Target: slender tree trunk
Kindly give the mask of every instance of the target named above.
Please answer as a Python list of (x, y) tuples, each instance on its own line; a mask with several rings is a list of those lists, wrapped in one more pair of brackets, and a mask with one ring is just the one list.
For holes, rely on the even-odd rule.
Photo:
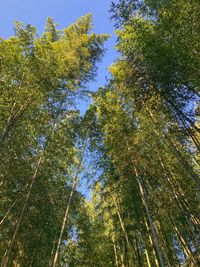
[(196, 137), (195, 134), (193, 134), (192, 130), (189, 128), (187, 126), (184, 120), (180, 117), (180, 119), (184, 126), (184, 130), (185, 132), (192, 140), (197, 149), (200, 150), (200, 145), (199, 141)]
[[(180, 209), (183, 210), (187, 211), (188, 216), (190, 216), (192, 221), (194, 221), (196, 225), (200, 225), (200, 221), (197, 216), (193, 213), (190, 207), (185, 198), (183, 198), (184, 194), (184, 193), (180, 187), (177, 183), (175, 178), (171, 171), (170, 172), (170, 176), (169, 174), (165, 167), (161, 157), (159, 154), (158, 150), (157, 148), (157, 153), (160, 164), (163, 171), (163, 173), (169, 184), (171, 188), (175, 199)], [(175, 182), (176, 184), (176, 185), (174, 184)]]
[(52, 259), (53, 257), (56, 244), (56, 241), (58, 240), (54, 240), (53, 243), (51, 251), (51, 257), (49, 261), (49, 267), (53, 266), (52, 265)]
[[(156, 253), (155, 246), (152, 238), (152, 234), (148, 224), (145, 215), (144, 218), (144, 223), (146, 227), (147, 231), (147, 233), (150, 245), (152, 249), (154, 259), (155, 263), (155, 267), (159, 267), (159, 263), (157, 258), (158, 258), (157, 254)], [(146, 247), (148, 248), (148, 242), (146, 242)], [(148, 249), (147, 250), (148, 253)]]
[(189, 249), (188, 248), (186, 243), (180, 232), (176, 226), (174, 226), (174, 229), (181, 244), (185, 255), (186, 259), (190, 258), (191, 254)]
[(177, 264), (179, 264), (179, 262), (176, 254), (174, 254), (174, 250), (171, 247), (169, 241), (169, 239), (166, 232), (162, 222), (161, 217), (159, 221), (159, 226), (163, 234), (164, 238), (163, 238), (166, 245), (167, 252), (168, 258), (167, 256), (168, 260), (168, 261), (172, 267), (176, 265)]
[[(194, 213), (190, 208), (190, 206), (186, 199), (184, 197), (185, 193), (184, 193), (181, 188), (177, 183), (177, 185), (179, 192), (179, 193), (182, 198), (183, 203), (184, 201), (184, 209), (186, 208), (188, 212), (191, 216), (191, 220), (196, 227), (197, 225), (198, 231), (200, 228), (199, 228), (200, 226), (200, 222), (199, 217), (195, 214)], [(172, 179), (173, 177), (173, 181), (176, 182), (176, 178), (174, 174), (171, 170), (168, 171), (170, 172)]]
[[(34, 267), (35, 265), (35, 263), (37, 255), (38, 248), (35, 248), (33, 254), (33, 258), (31, 262), (30, 267)], [(41, 240), (44, 229), (42, 227), (41, 229), (38, 236), (38, 240), (40, 241)]]
[(125, 267), (124, 254), (122, 252), (120, 256), (121, 260), (121, 267)]
[(117, 214), (120, 222), (121, 228), (124, 234), (125, 239), (129, 250), (130, 248), (130, 244), (127, 232), (126, 233), (126, 228), (122, 218), (121, 214), (119, 210), (120, 210), (119, 208), (116, 200), (112, 193), (110, 193), (111, 197), (116, 208)]
[(15, 205), (23, 196), (24, 192), (28, 185), (27, 183), (26, 186), (24, 188), (22, 193), (20, 193), (20, 194), (13, 203), (10, 208), (9, 208), (0, 222), (0, 225), (3, 224), (3, 223), (8, 216)]
[(131, 253), (131, 247), (127, 231), (126, 232), (126, 227), (121, 215), (119, 204), (118, 204), (116, 199), (111, 192), (110, 193), (106, 187), (107, 192), (110, 194), (110, 195), (112, 199), (116, 209), (120, 224), (121, 228), (125, 238), (128, 249), (128, 255), (130, 252), (131, 258), (130, 256), (131, 264), (133, 264), (134, 260), (133, 253)]
[(112, 242), (113, 240), (113, 246), (115, 258), (115, 266), (118, 267), (119, 267), (118, 257), (117, 252), (116, 243), (115, 245), (115, 241), (113, 238)]
[(177, 227), (173, 221), (171, 217), (170, 216), (170, 220), (174, 229), (175, 232), (181, 244), (184, 254), (186, 259), (190, 259), (191, 261), (192, 263), (193, 261), (194, 267), (197, 263), (192, 253), (192, 252), (184, 238)]
[(189, 173), (195, 184), (197, 185), (198, 189), (200, 189), (200, 180), (199, 178), (193, 170), (189, 163), (185, 159), (184, 157), (180, 152), (174, 143), (174, 142), (168, 139), (169, 142), (171, 146), (173, 151), (174, 151), (174, 153), (182, 164), (182, 165), (186, 171), (188, 173)]
[(159, 246), (157, 234), (151, 217), (148, 206), (146, 202), (145, 194), (141, 183), (140, 178), (137, 171), (136, 167), (134, 167), (136, 178), (139, 188), (142, 201), (146, 212), (150, 227), (152, 233), (153, 241), (156, 251), (158, 258), (160, 266), (161, 267), (165, 267), (161, 251)]
[(10, 123), (12, 119), (14, 111), (16, 104), (15, 100), (13, 104), (13, 106), (12, 104), (10, 115), (7, 120), (6, 125), (3, 130), (1, 136), (2, 141), (4, 138), (4, 136), (7, 131), (6, 128), (7, 130), (8, 126)]
[(29, 190), (26, 196), (22, 209), (18, 219), (16, 223), (15, 229), (11, 240), (6, 254), (1, 266), (3, 267), (7, 267), (9, 262), (9, 258), (12, 251), (13, 247), (14, 244), (20, 227), (21, 223), (22, 220), (27, 207), (28, 202), (32, 191), (33, 185), (35, 181), (40, 167), (44, 159), (44, 151), (43, 151), (40, 156), (36, 166), (36, 168), (32, 177), (31, 176), (31, 181), (30, 185)]
[(140, 253), (139, 248), (137, 236), (135, 236), (136, 250), (137, 251), (138, 265), (140, 267), (142, 267), (142, 262)]
[(52, 267), (56, 267), (58, 259), (59, 252), (61, 244), (64, 231), (68, 217), (73, 195), (78, 181), (78, 177), (80, 170), (82, 162), (83, 156), (83, 154), (81, 158), (82, 159), (80, 159), (76, 174), (75, 175), (73, 180), (72, 187), (69, 198), (68, 203), (64, 216), (60, 233), (54, 256), (53, 262), (52, 263)]
[(145, 253), (147, 261), (147, 266), (150, 267), (151, 267), (151, 265), (148, 253), (147, 249), (145, 249)]
[(15, 102), (12, 108), (10, 117), (8, 119), (7, 123), (2, 132), (0, 140), (1, 142), (5, 140), (9, 133), (16, 123), (17, 123), (24, 113), (29, 105), (33, 100), (33, 98), (29, 99), (19, 108), (19, 109), (14, 115), (13, 113), (15, 105)]
[(53, 261), (52, 267), (55, 267), (57, 263), (60, 247), (61, 244), (64, 231), (64, 227), (65, 228), (68, 216), (71, 203), (74, 191), (75, 191), (76, 183), (77, 183), (77, 179), (74, 178), (72, 187), (69, 198), (67, 208), (65, 212), (61, 229), (58, 242), (57, 245), (56, 250)]
[[(170, 140), (167, 135), (163, 133), (163, 137), (166, 142), (166, 143), (169, 148), (176, 156), (181, 163), (183, 167), (190, 175), (196, 185), (197, 185), (198, 189), (200, 189), (200, 180), (199, 178), (193, 170), (189, 163), (185, 159), (177, 148), (173, 141)], [(143, 103), (145, 108), (148, 112), (153, 122), (156, 124), (156, 119), (155, 119), (153, 114), (149, 108), (148, 108), (144, 102)], [(158, 131), (154, 129), (154, 131), (159, 138), (160, 138), (160, 135)]]
[(189, 118), (179, 109), (175, 106), (176, 105), (172, 103), (166, 96), (165, 94), (165, 99), (171, 106), (174, 110), (176, 112), (177, 112), (178, 117), (182, 120), (185, 119), (185, 121), (187, 121), (190, 125), (192, 127), (198, 132), (200, 133), (200, 128), (198, 128), (195, 124), (194, 126), (194, 122)]

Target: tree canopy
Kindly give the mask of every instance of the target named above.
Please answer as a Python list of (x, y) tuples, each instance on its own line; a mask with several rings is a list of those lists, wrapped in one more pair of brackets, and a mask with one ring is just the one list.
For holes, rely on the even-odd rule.
[[(119, 56), (108, 69), (110, 77), (106, 85), (91, 93), (86, 90), (87, 83), (95, 78), (98, 64), (104, 53), (104, 42), (108, 39), (109, 35), (92, 33), (91, 15), (84, 16), (63, 30), (58, 30), (52, 18), (48, 18), (43, 35), (38, 35), (35, 27), (17, 22), (14, 36), (0, 40), (0, 111), (0, 180), (1, 191), (0, 218), (0, 258), (2, 267), (20, 266), (25, 267), (55, 266), (82, 267), (180, 267), (195, 267), (200, 265), (199, 168), (200, 130), (199, 115), (200, 27), (199, 15), (200, 5), (198, 1), (150, 0), (120, 0), (111, 5), (110, 14), (115, 23)], [(77, 103), (85, 95), (92, 96), (92, 102), (85, 114), (81, 115)], [(86, 198), (80, 187), (89, 184), (90, 196)]]

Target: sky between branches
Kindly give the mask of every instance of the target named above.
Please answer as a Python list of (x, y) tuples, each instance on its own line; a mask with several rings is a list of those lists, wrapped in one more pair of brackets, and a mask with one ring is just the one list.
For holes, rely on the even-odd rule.
[[(27, 0), (1, 0), (0, 19), (0, 37), (7, 38), (14, 34), (14, 24), (15, 20), (21, 21), (27, 24), (35, 25), (39, 33), (42, 33), (45, 27), (46, 18), (49, 16), (55, 19), (53, 20), (58, 23), (58, 28), (62, 29), (63, 28), (76, 21), (76, 19), (88, 13), (93, 14), (94, 33), (104, 33), (111, 34), (111, 38), (105, 44), (107, 51), (102, 61), (99, 65), (98, 74), (96, 81), (92, 82), (87, 86), (92, 90), (97, 90), (99, 86), (103, 86), (105, 84), (108, 73), (106, 69), (110, 66), (116, 57), (115, 42), (114, 28), (109, 17), (109, 10), (111, 1), (107, 0)], [(81, 113), (86, 109), (88, 104), (82, 102), (80, 106)]]

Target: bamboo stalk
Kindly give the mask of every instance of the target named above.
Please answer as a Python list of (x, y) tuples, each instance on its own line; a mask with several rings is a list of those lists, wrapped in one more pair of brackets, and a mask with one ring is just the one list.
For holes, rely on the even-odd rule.
[(22, 220), (27, 207), (28, 202), (32, 191), (33, 185), (36, 179), (40, 166), (42, 163), (44, 159), (44, 151), (43, 151), (40, 156), (37, 163), (36, 168), (32, 177), (31, 176), (31, 181), (30, 185), (29, 190), (26, 196), (22, 209), (16, 224), (15, 228), (11, 241), (10, 241), (8, 249), (4, 258), (1, 266), (3, 267), (7, 267), (8, 265), (10, 255), (18, 233), (21, 223)]
[(145, 209), (150, 226), (150, 227), (152, 234), (153, 239), (153, 243), (155, 247), (159, 262), (159, 263), (161, 267), (165, 267), (161, 251), (159, 246), (157, 234), (151, 217), (148, 206), (146, 201), (144, 192), (137, 169), (134, 166), (134, 170), (135, 172), (136, 178), (139, 188), (142, 201)]
[(76, 174), (75, 175), (73, 180), (72, 187), (69, 198), (67, 207), (64, 215), (63, 220), (59, 237), (54, 256), (52, 264), (52, 267), (56, 267), (58, 259), (59, 252), (61, 244), (64, 231), (68, 217), (71, 204), (73, 195), (76, 187), (76, 185), (78, 181), (78, 176), (80, 171), (83, 158), (83, 154), (81, 158), (82, 159), (80, 159)]

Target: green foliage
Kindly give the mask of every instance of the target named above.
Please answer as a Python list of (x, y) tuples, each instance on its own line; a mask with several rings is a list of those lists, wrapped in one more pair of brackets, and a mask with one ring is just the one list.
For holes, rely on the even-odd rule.
[[(120, 0), (112, 6), (111, 11), (116, 23), (118, 36), (117, 49), (121, 55), (110, 67), (111, 78), (105, 88), (101, 88), (93, 94), (93, 103), (82, 118), (75, 106), (85, 91), (86, 83), (96, 76), (96, 64), (104, 53), (103, 44), (108, 36), (91, 33), (91, 15), (87, 15), (63, 30), (58, 30), (52, 18), (47, 19), (45, 31), (40, 37), (33, 26), (17, 22), (14, 36), (6, 40), (0, 39), (0, 70), (1, 74), (0, 93), (0, 153), (1, 157), (0, 164), (1, 207), (0, 217), (1, 237), (0, 254), (2, 267), (15, 266), (29, 266), (110, 267), (115, 266), (130, 267), (199, 266), (200, 247), (199, 192), (200, 184), (199, 175), (199, 104), (198, 100), (199, 88), (199, 3), (195, 1)], [(78, 190), (85, 182), (86, 177), (91, 190), (89, 199), (82, 195)]]
[[(105, 35), (97, 35), (91, 32), (91, 15), (86, 15), (62, 31), (57, 30), (52, 18), (48, 18), (45, 32), (39, 37), (35, 28), (30, 25), (24, 27), (23, 23), (16, 22), (15, 35), (6, 40), (0, 39), (0, 70), (1, 74), (0, 99), (1, 117), (0, 122), (1, 162), (1, 211), (0, 215), (1, 223), (1, 242), (0, 255), (2, 266), (49, 266), (53, 258), (61, 229), (63, 218), (71, 190), (74, 173), (79, 166), (79, 146), (80, 140), (78, 128), (80, 121), (79, 111), (75, 108), (77, 99), (81, 97), (82, 91), (86, 83), (93, 78), (96, 72), (96, 63), (100, 60), (103, 53), (103, 43), (109, 37)], [(71, 228), (70, 223), (66, 230)]]

